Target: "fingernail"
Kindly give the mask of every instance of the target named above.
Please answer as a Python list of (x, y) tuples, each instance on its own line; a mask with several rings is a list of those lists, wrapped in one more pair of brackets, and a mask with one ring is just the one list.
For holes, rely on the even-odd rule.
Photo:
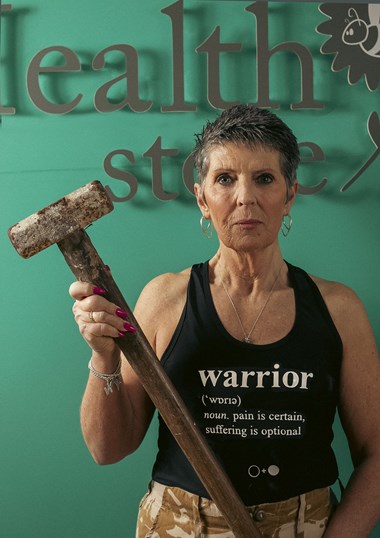
[(116, 315), (120, 317), (121, 318), (128, 318), (128, 313), (123, 310), (119, 308), (117, 308), (116, 311)]
[(93, 289), (93, 293), (99, 295), (104, 295), (106, 292), (107, 291), (102, 288), (98, 287), (94, 287)]
[(118, 333), (119, 337), (124, 337), (125, 335), (125, 333), (119, 332)]
[(129, 332), (135, 333), (136, 331), (136, 327), (135, 327), (131, 324), (127, 322), (123, 324), (123, 327)]
[(108, 266), (110, 265), (105, 265), (106, 270), (111, 271), (110, 267)]

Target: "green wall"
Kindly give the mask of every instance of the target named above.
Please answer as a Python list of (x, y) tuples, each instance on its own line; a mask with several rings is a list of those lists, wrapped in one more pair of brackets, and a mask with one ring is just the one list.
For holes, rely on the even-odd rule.
[[(121, 200), (130, 194), (129, 185), (137, 181), (137, 192), (127, 201), (115, 202), (115, 211), (90, 228), (90, 235), (132, 307), (143, 285), (156, 274), (180, 269), (212, 256), (218, 244), (207, 240), (198, 228), (199, 213), (182, 177), (182, 166), (193, 145), (193, 134), (218, 113), (207, 98), (207, 54), (195, 51), (219, 25), (221, 43), (242, 43), (241, 51), (220, 54), (220, 95), (226, 101), (255, 101), (258, 81), (256, 74), (255, 16), (243, 9), (252, 4), (240, 1), (184, 0), (184, 101), (197, 111), (166, 111), (161, 108), (173, 106), (173, 78), (176, 92), (180, 92), (179, 62), (173, 77), (172, 60), (172, 18), (161, 10), (175, 3), (146, 0), (103, 2), (99, 0), (19, 0), (1, 17), (0, 106), (15, 108), (14, 114), (2, 114), (0, 128), (0, 247), (1, 325), (0, 426), (1, 430), (0, 535), (5, 538), (133, 537), (138, 501), (145, 491), (155, 453), (156, 421), (138, 452), (116, 466), (98, 467), (93, 463), (82, 440), (79, 423), (79, 405), (88, 374), (89, 351), (77, 333), (67, 289), (73, 278), (55, 246), (26, 261), (18, 257), (5, 234), (11, 225), (84, 184), (98, 178)], [(292, 52), (278, 52), (270, 61), (270, 97), (280, 104), (278, 114), (291, 125), (301, 142), (314, 142), (322, 149), (324, 160), (300, 165), (299, 180), (307, 188), (327, 179), (325, 187), (313, 195), (300, 195), (293, 211), (293, 232), (282, 242), (285, 259), (323, 277), (341, 281), (354, 288), (366, 305), (378, 341), (380, 300), (377, 290), (380, 255), (378, 232), (380, 225), (379, 198), (380, 157), (375, 159), (348, 190), (340, 192), (341, 187), (367, 162), (376, 149), (367, 131), (367, 118), (379, 109), (379, 90), (369, 91), (362, 76), (355, 85), (347, 82), (347, 69), (332, 72), (333, 55), (322, 55), (319, 48), (328, 38), (314, 29), (328, 18), (318, 10), (318, 3), (269, 2), (269, 45), (292, 41), (303, 44), (312, 54), (314, 67), (313, 97), (325, 108), (292, 110), (289, 105), (301, 99), (299, 62)], [(137, 51), (139, 100), (142, 108), (152, 100), (149, 110), (137, 112), (126, 106), (110, 113), (96, 110), (92, 99), (100, 87), (125, 72), (121, 53), (110, 54), (104, 69), (95, 70), (90, 66), (95, 55), (108, 46), (127, 43)], [(38, 52), (53, 45), (71, 48), (82, 66), (79, 72), (43, 73), (37, 78), (42, 92), (54, 106), (72, 101), (79, 93), (84, 94), (79, 104), (67, 114), (47, 113), (34, 103), (27, 90), (28, 67)], [(343, 481), (347, 480), (351, 469), (346, 442), (337, 421), (335, 442)], [(112, 107), (127, 97), (122, 80), (108, 95)], [(134, 152), (113, 157), (112, 163), (122, 181), (103, 162), (115, 150)], [(152, 145), (159, 140), (163, 149), (177, 150), (152, 158)], [(178, 197), (164, 202), (158, 190), (162, 170), (163, 193), (178, 192)], [(63, 57), (58, 54), (46, 57), (44, 65), (59, 65)], [(129, 62), (128, 92), (132, 92), (136, 77)]]

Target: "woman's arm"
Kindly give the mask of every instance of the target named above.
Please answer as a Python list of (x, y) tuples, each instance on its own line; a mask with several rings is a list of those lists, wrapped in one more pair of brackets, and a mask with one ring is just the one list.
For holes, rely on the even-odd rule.
[[(76, 282), (70, 288), (70, 293), (76, 300), (73, 307), (75, 318), (81, 333), (92, 350), (91, 364), (94, 369), (103, 374), (111, 374), (117, 369), (120, 359), (122, 381), (118, 390), (114, 385), (112, 393), (106, 394), (104, 390), (105, 381), (90, 373), (82, 401), (80, 418), (84, 439), (95, 461), (100, 464), (109, 464), (117, 462), (138, 448), (146, 433), (154, 412), (154, 407), (132, 368), (121, 354), (113, 340), (128, 330), (128, 320), (121, 318), (119, 308), (93, 292), (92, 284)], [(185, 299), (186, 281), (178, 275), (162, 275), (146, 286), (137, 302), (134, 314), (147, 338), (159, 357), (166, 348), (180, 316)], [(89, 318), (92, 311), (94, 322)]]
[(325, 538), (364, 538), (369, 536), (380, 517), (380, 363), (375, 341), (364, 307), (352, 290), (338, 284), (330, 284), (330, 288), (324, 296), (343, 342), (343, 357), (341, 373), (341, 382), (339, 412), (342, 424), (348, 440), (353, 462), (355, 468), (342, 497), (341, 501), (325, 533)]

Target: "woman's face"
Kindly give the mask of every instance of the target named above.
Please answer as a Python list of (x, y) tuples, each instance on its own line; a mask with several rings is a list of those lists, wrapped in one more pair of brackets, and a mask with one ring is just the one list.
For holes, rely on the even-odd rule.
[(279, 152), (270, 148), (262, 147), (253, 148), (242, 144), (228, 143), (222, 146), (215, 146), (210, 149), (209, 158), (209, 169), (202, 186), (195, 184), (195, 191), (198, 204), (204, 217), (211, 220), (221, 242), (225, 245), (236, 250), (247, 251), (265, 248), (277, 241), (278, 233), (282, 223), (283, 216), (288, 214), (292, 205), (297, 189), (296, 183), (287, 191), (286, 182), (281, 170)]

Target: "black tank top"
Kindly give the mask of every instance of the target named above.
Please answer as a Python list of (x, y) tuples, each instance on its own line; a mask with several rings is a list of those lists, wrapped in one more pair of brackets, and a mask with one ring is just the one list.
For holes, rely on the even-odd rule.
[[(290, 281), (295, 293), (296, 317), (291, 332), (277, 342), (264, 345), (247, 344), (236, 339), (227, 332), (219, 319), (212, 300), (206, 263), (193, 266), (188, 286), (187, 299), (181, 318), (170, 343), (162, 358), (162, 364), (178, 390), (193, 417), (221, 462), (240, 496), (246, 505), (278, 501), (334, 483), (338, 475), (336, 460), (331, 447), (333, 436), (332, 427), (336, 410), (342, 352), (342, 342), (318, 288), (305, 271), (288, 264)], [(169, 486), (176, 486), (201, 496), (210, 497), (163, 421), (159, 416), (159, 450), (153, 470), (153, 480)]]

